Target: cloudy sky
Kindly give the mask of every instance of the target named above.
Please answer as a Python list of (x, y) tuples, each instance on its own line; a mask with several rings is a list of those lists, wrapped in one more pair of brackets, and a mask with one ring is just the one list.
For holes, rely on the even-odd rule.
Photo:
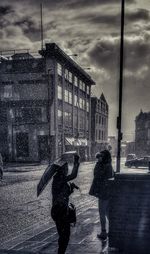
[[(96, 86), (93, 89), (93, 94), (99, 96), (103, 92), (109, 105), (110, 110), (109, 115), (109, 135), (116, 135), (116, 117), (118, 113), (118, 87), (119, 79), (118, 75), (119, 71), (120, 15), (120, 0), (43, 0), (44, 26), (44, 34), (45, 42), (55, 42), (68, 54), (76, 53), (79, 56), (73, 59), (83, 66), (92, 68), (88, 72), (96, 82)], [(150, 20), (150, 0), (126, 0), (125, 21), (125, 63), (123, 97), (123, 117), (122, 126), (125, 139), (132, 139), (135, 127), (134, 124), (135, 117), (141, 110), (146, 111), (150, 111)], [(40, 47), (40, 0), (3, 0), (0, 4), (0, 49), (3, 50), (7, 49), (28, 48), (36, 52)]]

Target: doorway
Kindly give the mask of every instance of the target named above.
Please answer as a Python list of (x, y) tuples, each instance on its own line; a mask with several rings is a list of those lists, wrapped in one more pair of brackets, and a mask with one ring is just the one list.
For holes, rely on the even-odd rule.
[(39, 159), (40, 161), (48, 159), (49, 157), (48, 141), (48, 136), (46, 135), (41, 135), (43, 136), (38, 136), (38, 149)]

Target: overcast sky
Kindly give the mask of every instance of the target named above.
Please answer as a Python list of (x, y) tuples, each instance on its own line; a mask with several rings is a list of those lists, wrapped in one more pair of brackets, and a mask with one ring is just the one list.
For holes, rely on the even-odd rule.
[[(109, 105), (109, 135), (116, 135), (116, 117), (118, 113), (118, 87), (119, 79), (118, 75), (119, 71), (120, 15), (120, 0), (45, 0), (43, 3), (43, 10), (44, 16), (43, 20), (44, 26), (44, 34), (45, 42), (56, 42), (67, 54), (75, 53), (79, 55), (75, 59), (79, 64), (85, 67), (91, 67), (89, 73), (96, 82), (96, 86), (93, 89), (93, 94), (99, 96), (103, 92)], [(122, 125), (125, 139), (131, 139), (135, 128), (134, 124), (135, 116), (139, 113), (141, 109), (146, 112), (150, 111), (150, 0), (126, 0), (125, 21), (125, 64), (123, 96), (123, 120)], [(9, 49), (28, 48), (36, 52), (40, 47), (40, 0), (3, 0), (0, 4), (0, 50)]]

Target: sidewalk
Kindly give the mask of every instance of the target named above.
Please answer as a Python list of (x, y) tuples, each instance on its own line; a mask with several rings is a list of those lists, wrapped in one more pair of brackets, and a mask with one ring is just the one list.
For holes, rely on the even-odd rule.
[[(116, 254), (117, 252), (108, 251), (108, 242), (102, 242), (97, 239), (97, 235), (100, 231), (99, 216), (98, 214), (97, 203), (95, 199), (89, 202), (92, 203), (90, 208), (84, 207), (84, 210), (82, 207), (82, 211), (78, 209), (77, 216), (77, 222), (76, 227), (71, 227), (71, 235), (69, 243), (66, 254), (102, 254), (106, 254), (110, 253)], [(57, 243), (58, 237), (56, 230), (55, 225), (49, 221), (46, 227), (46, 224), (41, 226), (39, 230), (36, 229), (33, 236), (31, 236), (31, 232), (24, 232), (24, 235), (13, 239), (4, 244), (3, 248), (0, 249), (0, 254), (56, 254), (58, 245)]]

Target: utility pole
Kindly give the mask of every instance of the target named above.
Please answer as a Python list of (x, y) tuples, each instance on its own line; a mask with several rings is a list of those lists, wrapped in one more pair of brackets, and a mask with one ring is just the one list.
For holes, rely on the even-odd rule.
[(41, 18), (41, 50), (43, 50), (43, 7), (41, 2), (40, 6)]
[(121, 30), (120, 47), (120, 67), (119, 84), (119, 114), (117, 118), (117, 123), (118, 135), (117, 158), (117, 167), (116, 171), (119, 172), (120, 172), (120, 164), (121, 146), (122, 134), (121, 130), (122, 114), (122, 97), (123, 79), (123, 73), (124, 51), (124, 22), (125, 4), (125, 0), (122, 0), (121, 3)]

